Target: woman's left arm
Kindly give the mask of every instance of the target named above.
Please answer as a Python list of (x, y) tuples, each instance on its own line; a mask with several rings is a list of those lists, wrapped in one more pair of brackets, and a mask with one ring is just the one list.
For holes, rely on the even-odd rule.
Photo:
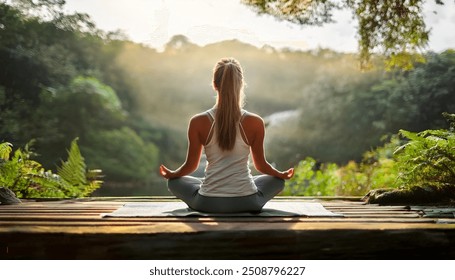
[(251, 115), (249, 118), (244, 120), (244, 125), (246, 125), (247, 129), (246, 133), (250, 144), (252, 155), (253, 162), (256, 169), (261, 173), (277, 177), (283, 179), (289, 179), (293, 177), (294, 173), (293, 167), (285, 171), (280, 171), (274, 168), (266, 159), (264, 147), (265, 129), (264, 121), (259, 116), (255, 115)]
[(169, 179), (180, 177), (188, 175), (196, 170), (199, 164), (203, 146), (201, 139), (201, 134), (200, 130), (202, 126), (201, 121), (202, 121), (201, 117), (193, 117), (190, 121), (188, 129), (188, 147), (186, 159), (184, 163), (176, 170), (171, 170), (163, 165), (160, 166), (160, 173), (164, 178)]

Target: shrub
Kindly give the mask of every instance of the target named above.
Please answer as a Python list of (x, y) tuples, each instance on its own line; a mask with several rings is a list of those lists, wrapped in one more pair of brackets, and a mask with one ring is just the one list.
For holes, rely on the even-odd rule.
[(288, 181), (282, 195), (297, 195), (320, 196), (326, 196), (334, 194), (336, 186), (340, 184), (339, 178), (336, 173), (338, 167), (335, 163), (323, 164), (318, 167), (316, 160), (308, 156), (306, 159), (300, 162), (296, 168), (294, 177)]
[(79, 197), (88, 195), (100, 186), (102, 182), (99, 179), (101, 174), (101, 170), (86, 170), (84, 159), (80, 153), (76, 138), (72, 141), (67, 161), (62, 162), (62, 166), (58, 168), (57, 175), (49, 170), (45, 170), (40, 163), (31, 159), (34, 154), (30, 148), (32, 142), (23, 149), (18, 149), (13, 152), (11, 143), (5, 142), (0, 144), (0, 185), (8, 188), (14, 192), (18, 198), (57, 197), (61, 198), (70, 197)]
[(395, 152), (396, 163), (398, 164), (400, 173), (399, 180), (403, 187), (409, 187), (418, 186), (434, 188), (449, 187), (455, 187), (455, 114), (446, 114), (444, 115), (450, 124), (449, 130), (439, 129), (441, 130), (427, 130), (417, 133), (411, 132), (404, 130), (400, 130), (400, 134), (410, 140), (407, 143), (399, 147)]

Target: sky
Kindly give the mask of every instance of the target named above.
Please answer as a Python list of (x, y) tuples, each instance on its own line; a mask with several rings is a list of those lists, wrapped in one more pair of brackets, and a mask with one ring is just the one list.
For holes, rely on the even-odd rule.
[[(278, 49), (283, 48), (306, 50), (320, 48), (328, 48), (341, 52), (356, 52), (358, 48), (356, 36), (356, 24), (349, 11), (337, 11), (334, 18), (337, 22), (333, 24), (326, 24), (321, 27), (296, 25), (285, 21), (279, 21), (268, 15), (259, 15), (251, 8), (241, 3), (241, 0), (66, 0), (66, 12), (72, 12), (76, 11), (89, 14), (99, 28), (108, 31), (122, 30), (132, 41), (145, 44), (158, 50), (162, 50), (164, 45), (175, 35), (185, 35), (191, 42), (201, 46), (225, 40), (236, 39), (260, 47), (264, 45), (269, 45)], [(451, 0), (446, 0), (445, 6), (436, 6), (433, 0), (427, 0), (424, 12), (427, 25), (431, 29), (429, 49), (438, 52), (451, 48), (455, 48), (455, 3)]]

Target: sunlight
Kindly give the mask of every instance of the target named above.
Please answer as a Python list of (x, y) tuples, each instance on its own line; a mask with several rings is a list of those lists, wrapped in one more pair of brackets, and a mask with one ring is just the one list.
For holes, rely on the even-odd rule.
[(240, 0), (228, 0), (224, 1), (208, 0), (183, 1), (175, 0), (149, 0), (117, 1), (99, 0), (95, 1), (83, 0), (67, 0), (66, 12), (78, 11), (89, 14), (99, 28), (109, 31), (121, 30), (134, 41), (143, 43), (160, 50), (175, 35), (184, 34), (192, 42), (201, 46), (221, 41), (235, 39), (259, 47), (266, 45), (278, 48), (308, 49), (318, 47), (326, 47), (337, 48), (343, 51), (351, 52), (356, 51), (356, 42), (350, 34), (354, 34), (355, 30), (348, 16), (340, 14), (337, 24), (328, 25), (323, 28), (319, 27), (303, 27), (277, 20), (269, 15), (259, 15), (252, 9), (240, 3)]
[[(242, 4), (240, 0), (195, 0), (191, 1), (171, 0), (131, 0), (127, 1), (91, 0), (67, 0), (66, 11), (71, 12), (77, 11), (89, 14), (99, 28), (108, 31), (122, 30), (133, 41), (143, 43), (161, 51), (166, 43), (175, 35), (185, 35), (192, 42), (201, 46), (221, 41), (235, 39), (259, 47), (269, 45), (275, 48), (289, 48), (299, 50), (306, 50), (318, 48), (328, 48), (342, 52), (357, 52), (356, 21), (348, 10), (334, 12), (335, 23), (318, 26), (300, 26), (283, 21), (279, 21), (269, 15), (258, 15), (253, 9)], [(436, 51), (441, 51), (454, 44), (455, 38), (445, 31), (454, 24), (455, 17), (452, 2), (446, 3), (446, 7), (435, 6), (434, 1), (425, 5), (425, 15), (429, 20), (432, 29), (431, 40), (429, 48)]]

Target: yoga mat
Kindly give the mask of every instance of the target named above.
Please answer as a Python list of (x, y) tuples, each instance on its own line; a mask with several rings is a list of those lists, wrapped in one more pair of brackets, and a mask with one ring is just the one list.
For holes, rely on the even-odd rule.
[(236, 213), (207, 213), (196, 211), (190, 208), (183, 202), (175, 201), (177, 202), (139, 202), (127, 203), (111, 213), (107, 213), (101, 214), (101, 217), (189, 217), (193, 216), (208, 217), (286, 217), (293, 216), (316, 217), (343, 217), (343, 214), (334, 213), (324, 208), (322, 204), (314, 202), (277, 201), (271, 201), (266, 204), (260, 213), (252, 213), (248, 212)]

